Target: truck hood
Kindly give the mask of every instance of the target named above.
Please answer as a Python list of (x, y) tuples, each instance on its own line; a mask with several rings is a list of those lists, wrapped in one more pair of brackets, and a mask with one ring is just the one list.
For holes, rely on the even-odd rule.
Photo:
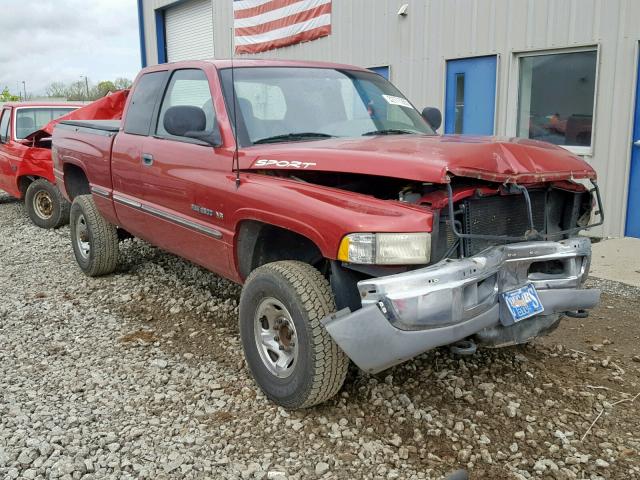
[(546, 143), (527, 139), (451, 135), (435, 136), (413, 135), (395, 135), (351, 138), (335, 138), (317, 141), (258, 145), (244, 149), (240, 157), (240, 168), (248, 170), (310, 170), (375, 175), (446, 184), (448, 175), (477, 178), (489, 181), (516, 183), (530, 183), (573, 179), (596, 178), (596, 173), (586, 162), (563, 148)]

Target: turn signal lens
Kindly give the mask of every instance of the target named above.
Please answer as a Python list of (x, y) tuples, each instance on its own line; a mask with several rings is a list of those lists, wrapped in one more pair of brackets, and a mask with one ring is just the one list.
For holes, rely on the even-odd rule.
[(365, 264), (371, 264), (375, 263), (375, 235), (370, 233), (356, 233), (345, 236), (341, 243), (339, 251), (339, 259), (347, 262)]

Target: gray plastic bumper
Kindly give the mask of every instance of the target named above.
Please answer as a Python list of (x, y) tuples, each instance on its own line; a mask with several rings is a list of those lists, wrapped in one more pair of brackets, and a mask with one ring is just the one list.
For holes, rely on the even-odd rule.
[(531, 283), (536, 287), (544, 309), (543, 314), (521, 321), (542, 323), (542, 319), (562, 312), (592, 308), (599, 303), (600, 290), (580, 288), (588, 274), (591, 252), (589, 239), (578, 237), (560, 242), (528, 242), (492, 247), (475, 256), (459, 260), (446, 260), (431, 266), (401, 274), (365, 280), (358, 283), (363, 307), (352, 313), (345, 310), (323, 320), (326, 329), (346, 354), (363, 370), (376, 373), (433, 348), (454, 343), (488, 328), (508, 328), (515, 323), (501, 303), (501, 293)]

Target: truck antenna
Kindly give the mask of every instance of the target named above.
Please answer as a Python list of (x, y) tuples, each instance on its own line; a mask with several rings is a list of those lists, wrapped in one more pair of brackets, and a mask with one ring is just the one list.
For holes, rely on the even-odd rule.
[(240, 177), (239, 152), (237, 122), (237, 102), (235, 85), (234, 66), (234, 55), (235, 45), (234, 28), (232, 25), (231, 30), (231, 77), (233, 112), (233, 119), (234, 145), (235, 143), (233, 158), (232, 169), (235, 173), (235, 180), (236, 188), (239, 188), (241, 182)]

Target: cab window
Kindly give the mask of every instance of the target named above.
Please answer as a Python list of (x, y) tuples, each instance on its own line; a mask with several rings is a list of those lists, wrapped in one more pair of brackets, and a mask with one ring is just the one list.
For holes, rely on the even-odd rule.
[(151, 72), (143, 75), (137, 83), (133, 91), (132, 97), (126, 114), (124, 126), (124, 132), (137, 135), (149, 135), (152, 117), (166, 79), (168, 71), (161, 71), (157, 72)]
[(198, 69), (182, 69), (174, 72), (169, 83), (161, 105), (156, 130), (157, 135), (165, 137), (175, 137), (169, 134), (165, 128), (165, 115), (170, 108), (178, 106), (185, 106), (196, 107), (202, 110), (206, 120), (203, 135), (209, 132), (213, 133), (216, 127), (215, 122), (215, 112), (208, 79), (203, 71)]
[(2, 110), (2, 115), (0, 119), (0, 143), (6, 143), (10, 140), (9, 133), (10, 116), (11, 111), (7, 108)]

